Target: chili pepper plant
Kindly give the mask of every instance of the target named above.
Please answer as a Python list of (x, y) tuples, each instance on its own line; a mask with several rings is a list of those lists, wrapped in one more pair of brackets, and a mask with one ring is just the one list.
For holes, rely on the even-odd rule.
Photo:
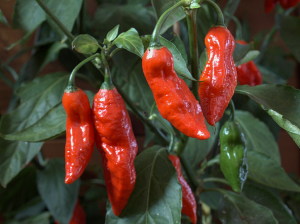
[[(71, 0), (15, 0), (12, 24), (8, 23), (4, 13), (0, 10), (0, 21), (3, 26), (11, 26), (24, 30), (24, 35), (20, 40), (6, 47), (7, 51), (18, 47), (19, 51), (1, 62), (0, 79), (13, 90), (9, 105), (0, 116), (0, 222), (8, 224), (43, 223), (78, 223), (138, 224), (149, 223), (161, 224), (190, 223), (269, 224), (284, 223), (295, 224), (300, 222), (300, 178), (287, 173), (282, 167), (278, 143), (279, 132), (286, 131), (295, 145), (300, 146), (300, 90), (286, 84), (295, 73), (300, 60), (300, 1), (271, 1), (259, 2), (261, 11), (274, 17), (274, 23), (269, 30), (253, 34), (247, 20), (235, 13), (246, 1), (232, 0), (223, 1), (205, 0), (99, 0), (95, 1)], [(24, 54), (30, 55), (21, 70), (16, 70), (11, 64)], [(56, 146), (45, 147), (55, 141), (62, 143), (58, 147), (62, 156), (49, 156)], [(53, 64), (58, 66), (49, 73), (46, 68)]]

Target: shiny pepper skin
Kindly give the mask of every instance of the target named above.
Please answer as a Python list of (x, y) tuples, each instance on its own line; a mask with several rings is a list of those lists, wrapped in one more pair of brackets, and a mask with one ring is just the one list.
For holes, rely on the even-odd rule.
[(111, 203), (114, 214), (119, 216), (126, 205), (129, 198), (134, 188), (136, 179), (136, 174), (134, 165), (134, 161), (138, 149), (136, 140), (133, 133), (130, 119), (124, 102), (121, 96), (118, 92), (116, 88), (111, 89), (100, 89), (94, 98), (93, 111), (94, 121), (96, 129), (96, 140), (97, 146), (102, 154), (102, 158), (104, 170), (104, 176), (109, 199)]
[[(238, 83), (241, 85), (247, 85), (254, 86), (262, 84), (262, 76), (259, 70), (253, 61), (249, 61), (249, 62), (242, 64), (236, 67), (237, 71), (237, 75)], [(238, 39), (237, 43), (242, 44), (247, 44), (245, 41), (239, 40)]]
[(62, 103), (67, 115), (66, 124), (66, 133), (65, 156), (65, 168), (66, 172), (65, 181), (66, 184), (71, 184), (80, 177), (87, 165), (91, 157), (94, 147), (95, 140), (94, 135), (94, 127), (92, 117), (92, 113), (89, 102), (88, 98), (84, 91), (79, 89), (72, 92), (64, 92), (62, 100)]
[(179, 157), (178, 157), (174, 155), (169, 155), (169, 158), (176, 170), (177, 174), (178, 180), (182, 188), (182, 213), (188, 216), (192, 222), (194, 224), (198, 223), (197, 222), (197, 206), (195, 198), (193, 193), (190, 187), (184, 178), (183, 174), (182, 174), (180, 161)]
[(159, 111), (163, 118), (167, 120), (177, 129), (186, 135), (190, 137), (201, 139), (206, 139), (211, 136), (206, 127), (205, 120), (200, 105), (184, 81), (178, 77), (174, 69), (173, 57), (170, 51), (165, 47), (160, 48), (151, 48), (147, 49), (142, 59), (142, 64), (144, 75), (151, 89)]
[(227, 121), (222, 127), (220, 131), (220, 167), (222, 172), (234, 191), (239, 192), (241, 191), (244, 183), (246, 181), (247, 175), (246, 148), (245, 139), (241, 131), (239, 126), (237, 122), (231, 121)]
[(208, 60), (200, 77), (200, 81), (198, 91), (200, 102), (205, 118), (210, 125), (213, 125), (220, 120), (234, 93), (237, 83), (237, 73), (233, 58), (233, 53), (235, 46), (235, 42), (233, 37), (228, 29), (222, 26), (218, 26), (210, 29), (205, 38), (205, 43), (207, 51)]

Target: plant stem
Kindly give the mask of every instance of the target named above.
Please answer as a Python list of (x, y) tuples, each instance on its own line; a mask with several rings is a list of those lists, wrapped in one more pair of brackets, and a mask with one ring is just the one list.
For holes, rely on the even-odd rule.
[(204, 184), (206, 182), (217, 182), (222, 183), (228, 185), (229, 185), (227, 181), (225, 179), (213, 177), (211, 177), (203, 179)]
[[(197, 9), (193, 9), (186, 12), (187, 16), (188, 33), (189, 39), (189, 47), (191, 62), (191, 72), (194, 79), (198, 79), (199, 67), (199, 53), (198, 49), (197, 30), (197, 26), (196, 22), (197, 16)], [(196, 97), (198, 96), (197, 91), (198, 83), (196, 82), (192, 82), (192, 90), (193, 92)]]
[(97, 53), (93, 55), (80, 62), (72, 71), (69, 78), (67, 87), (66, 87), (65, 91), (67, 92), (71, 92), (75, 90), (76, 89), (75, 80), (75, 76), (78, 70), (88, 62), (96, 58), (97, 57), (101, 56), (99, 55), (101, 54)]
[(183, 5), (184, 5), (185, 2), (184, 1), (180, 1), (178, 2), (164, 12), (160, 17), (157, 22), (152, 34), (150, 44), (149, 46), (152, 47), (156, 47), (160, 45), (159, 42), (159, 37), (160, 31), (162, 27), (162, 26), (165, 22), (171, 12), (175, 9)]
[(224, 17), (222, 12), (220, 8), (214, 1), (210, 0), (205, 0), (202, 2), (205, 2), (211, 5), (215, 10), (217, 14), (217, 25), (221, 26), (225, 26)]
[(35, 1), (39, 4), (39, 5), (45, 12), (55, 23), (68, 38), (71, 41), (75, 40), (74, 39), (74, 37), (70, 31), (69, 33), (69, 31), (60, 21), (49, 9), (43, 2), (44, 1), (38, 0)]

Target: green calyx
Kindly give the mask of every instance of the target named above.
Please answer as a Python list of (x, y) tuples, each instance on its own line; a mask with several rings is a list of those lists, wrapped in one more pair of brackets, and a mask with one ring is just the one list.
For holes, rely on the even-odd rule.
[(246, 181), (248, 169), (247, 170), (246, 151), (246, 144), (244, 136), (238, 124), (234, 121), (227, 121), (222, 127), (220, 133), (220, 167), (223, 174), (225, 178), (229, 183), (234, 191), (241, 192), (244, 182)]

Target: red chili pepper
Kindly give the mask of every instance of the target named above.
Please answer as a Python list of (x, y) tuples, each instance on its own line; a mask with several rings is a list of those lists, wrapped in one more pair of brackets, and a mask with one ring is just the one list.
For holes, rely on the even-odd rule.
[(65, 157), (65, 168), (66, 172), (65, 181), (66, 184), (70, 184), (80, 177), (87, 165), (91, 157), (94, 147), (94, 127), (92, 117), (92, 113), (87, 95), (86, 96), (85, 92), (79, 89), (77, 89), (70, 91), (65, 91), (63, 95), (62, 102), (67, 115), (66, 124), (66, 134)]
[(193, 224), (196, 224), (197, 222), (197, 204), (193, 193), (190, 187), (184, 178), (183, 173), (182, 175), (180, 160), (177, 156), (173, 155), (169, 155), (169, 158), (176, 170), (177, 174), (178, 180), (182, 188), (182, 213), (188, 216), (191, 220)]
[[(86, 216), (85, 212), (79, 202), (77, 202), (74, 209), (72, 217), (69, 223), (70, 224), (86, 224)], [(59, 224), (59, 222), (55, 221), (55, 224)]]
[(299, 0), (279, 0), (279, 2), (282, 7), (282, 8), (287, 9), (288, 9), (295, 6), (296, 4), (300, 2)]
[(275, 6), (278, 1), (279, 0), (265, 0), (264, 7), (265, 13), (269, 13), (273, 10)]
[[(262, 76), (259, 70), (253, 61), (249, 61), (249, 62), (242, 64), (236, 67), (237, 71), (237, 79), (240, 85), (248, 85), (253, 86), (262, 84)], [(245, 41), (241, 40), (237, 40), (236, 42), (240, 44), (247, 44)]]
[(176, 128), (187, 136), (200, 139), (206, 139), (211, 136), (206, 127), (205, 120), (200, 105), (185, 82), (179, 78), (174, 70), (174, 66), (173, 57), (170, 51), (165, 47), (160, 48), (151, 48), (147, 49), (142, 59), (142, 65), (144, 74), (154, 96), (160, 114)]
[(102, 87), (95, 96), (93, 107), (94, 121), (97, 133), (96, 138), (97, 147), (101, 149), (104, 172), (104, 176), (109, 199), (111, 203), (114, 214), (119, 216), (126, 205), (129, 198), (134, 188), (136, 179), (136, 174), (134, 164), (134, 160), (138, 149), (136, 140), (133, 133), (130, 119), (124, 102), (121, 96), (118, 92), (116, 88), (113, 87), (106, 89)]
[(200, 77), (200, 82), (198, 90), (201, 106), (205, 117), (209, 124), (213, 125), (220, 120), (234, 93), (237, 82), (237, 73), (233, 58), (233, 53), (235, 45), (234, 39), (229, 30), (226, 27), (218, 26), (210, 29), (205, 38), (205, 43), (207, 50), (208, 60)]

